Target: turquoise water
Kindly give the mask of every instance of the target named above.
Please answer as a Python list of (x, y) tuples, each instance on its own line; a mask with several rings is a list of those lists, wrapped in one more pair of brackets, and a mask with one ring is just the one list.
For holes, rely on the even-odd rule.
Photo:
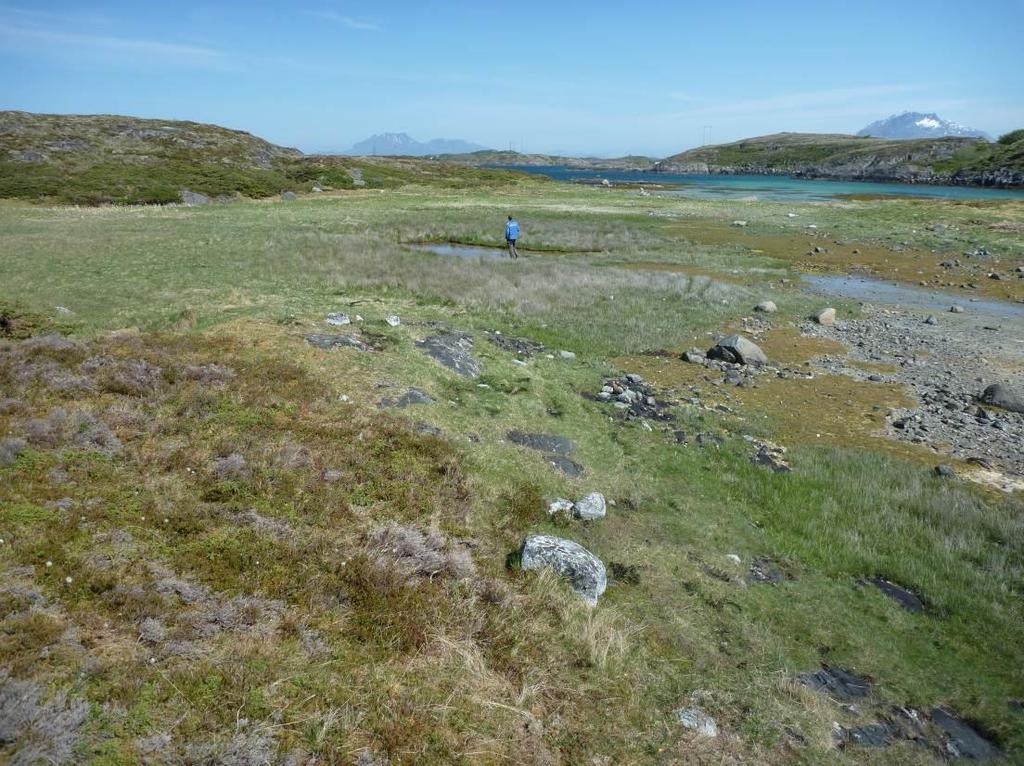
[(844, 195), (878, 195), (932, 197), (966, 200), (1007, 199), (1024, 200), (1024, 190), (1014, 190), (976, 187), (799, 179), (782, 176), (750, 176), (686, 175), (633, 171), (606, 171), (584, 170), (562, 167), (500, 166), (507, 169), (547, 176), (559, 181), (574, 182), (600, 181), (607, 178), (611, 183), (648, 184), (652, 185), (665, 184), (677, 187), (670, 190), (655, 190), (659, 194), (704, 199), (734, 199), (784, 201), (828, 201)]

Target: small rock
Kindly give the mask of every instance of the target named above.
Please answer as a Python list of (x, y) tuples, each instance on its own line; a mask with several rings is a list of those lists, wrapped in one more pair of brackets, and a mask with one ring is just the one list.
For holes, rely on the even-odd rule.
[(328, 313), (326, 317), (326, 324), (333, 326), (341, 326), (350, 324), (351, 321), (347, 314), (341, 313)]
[(924, 321), (925, 324), (932, 325), (937, 325), (937, 318), (933, 315), (929, 315)]
[(718, 729), (715, 720), (697, 708), (681, 708), (675, 711), (676, 718), (679, 723), (686, 728), (697, 731), (700, 735), (711, 738), (718, 736)]
[(696, 350), (690, 350), (683, 353), (681, 357), (684, 361), (694, 364), (704, 364), (706, 357), (703, 352)]
[(560, 513), (567, 513), (571, 512), (574, 506), (573, 502), (567, 499), (561, 498), (557, 498), (548, 504), (548, 512), (551, 517)]
[(384, 320), (389, 326), (394, 327), (399, 326), (401, 323), (400, 317), (396, 315), (390, 315)]
[(766, 313), (774, 313), (778, 311), (776, 304), (770, 300), (759, 302), (755, 308), (755, 311)]
[(573, 514), (578, 518), (586, 520), (590, 520), (604, 518), (606, 514), (606, 504), (604, 496), (598, 492), (593, 492), (588, 494), (575, 503), (573, 507)]
[(577, 355), (573, 352), (565, 350), (562, 350), (558, 352), (560, 358), (564, 360), (575, 360)]
[(831, 326), (835, 324), (836, 317), (836, 313), (835, 309), (830, 307), (822, 310), (815, 315), (815, 321), (819, 324), (825, 326)]
[(743, 220), (733, 220), (732, 225), (739, 227), (746, 227), (747, 225), (747, 221)]
[(937, 476), (945, 478), (955, 478), (956, 474), (954, 470), (951, 466), (942, 464), (934, 467), (934, 472)]
[(950, 313), (964, 313), (964, 308), (959, 305), (954, 305), (949, 308)]
[(210, 203), (210, 198), (200, 193), (193, 192), (187, 189), (180, 190), (179, 196), (183, 204), (191, 206), (202, 206)]
[(549, 568), (568, 580), (572, 588), (591, 606), (596, 606), (598, 598), (607, 588), (607, 575), (604, 563), (592, 553), (573, 541), (549, 535), (531, 535), (524, 541), (521, 551), (520, 566), (525, 571), (543, 568)]
[(294, 192), (286, 191), (281, 194), (281, 199), (284, 201), (294, 201), (298, 199), (298, 196)]

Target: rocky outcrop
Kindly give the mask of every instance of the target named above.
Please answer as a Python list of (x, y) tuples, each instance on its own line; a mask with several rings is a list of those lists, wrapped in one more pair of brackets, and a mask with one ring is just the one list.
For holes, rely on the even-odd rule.
[(806, 178), (999, 187), (1024, 187), (1024, 169), (1017, 160), (1008, 160), (1002, 154), (975, 158), (970, 152), (978, 145), (989, 146), (982, 138), (952, 137), (910, 140), (863, 138), (841, 135), (783, 133), (748, 139), (730, 144), (702, 147), (678, 154), (654, 164), (654, 172), (681, 174), (742, 175), (773, 175)]
[(482, 368), (480, 362), (470, 355), (473, 348), (473, 339), (467, 334), (456, 332), (446, 332), (437, 334), (415, 343), (417, 347), (426, 354), (445, 367), (465, 378), (478, 378)]

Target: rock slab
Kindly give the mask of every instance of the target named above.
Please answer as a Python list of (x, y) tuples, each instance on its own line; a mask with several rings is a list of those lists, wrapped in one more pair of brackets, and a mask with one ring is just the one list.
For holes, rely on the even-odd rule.
[(599, 597), (607, 588), (607, 576), (605, 567), (602, 561), (582, 546), (572, 541), (548, 535), (531, 535), (524, 541), (521, 552), (521, 568), (525, 571), (548, 568), (567, 580), (572, 588), (591, 606), (596, 606)]
[(437, 334), (416, 342), (417, 347), (440, 364), (465, 378), (478, 378), (482, 369), (481, 363), (469, 354), (473, 348), (473, 342), (470, 336), (456, 332), (450, 332)]

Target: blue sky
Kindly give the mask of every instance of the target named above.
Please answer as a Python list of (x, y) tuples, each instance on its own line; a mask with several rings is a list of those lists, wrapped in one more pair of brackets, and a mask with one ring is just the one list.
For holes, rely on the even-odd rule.
[(774, 2), (533, 2), (337, 2), (333, 1), (148, 3), (133, 1), (0, 0), (0, 108), (66, 113), (112, 113), (214, 122), (308, 151), (341, 149), (376, 132), (404, 132), (422, 140), (437, 137), (462, 138), (498, 148), (602, 154), (644, 153), (662, 156), (702, 143), (706, 131), (714, 143), (778, 131), (854, 132), (869, 122), (903, 110), (928, 111), (997, 134), (1024, 126), (1024, 0), (989, 0), (971, 5), (941, 0)]

